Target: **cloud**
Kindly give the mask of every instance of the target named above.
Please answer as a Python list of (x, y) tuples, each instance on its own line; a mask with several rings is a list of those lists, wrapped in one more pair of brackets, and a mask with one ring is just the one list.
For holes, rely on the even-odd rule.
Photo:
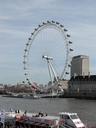
[(4, 21), (9, 20), (9, 17), (7, 16), (0, 16), (0, 21)]
[[(23, 63), (22, 65), (24, 51), (24, 47), (27, 42), (27, 40), (34, 28), (36, 27), (44, 21), (50, 20), (54, 20), (58, 21), (64, 25), (69, 31), (69, 33), (73, 36), (69, 39), (73, 41), (73, 43), (72, 47), (74, 48), (74, 53), (71, 55), (86, 54), (90, 56), (90, 60), (92, 64), (92, 70), (93, 72), (96, 66), (96, 59), (94, 55), (96, 47), (96, 42), (95, 44), (96, 38), (96, 9), (95, 4), (96, 6), (96, 0), (79, 0), (81, 1), (73, 0), (38, 0), (15, 0), (17, 1), (10, 0), (4, 1), (0, 0), (0, 70), (1, 74), (3, 74), (1, 78), (0, 79), (1, 82), (18, 82), (18, 80), (23, 79)], [(50, 34), (50, 38), (49, 38), (51, 42), (56, 40), (58, 42), (62, 40), (58, 33), (56, 37), (55, 36), (55, 32)], [(36, 72), (41, 68), (42, 68), (42, 65), (38, 66), (38, 70), (34, 71), (34, 76), (36, 76)], [(9, 76), (9, 80), (8, 81), (4, 79), (4, 74), (7, 79), (7, 75)], [(42, 39), (38, 40), (41, 45)], [(40, 53), (41, 52), (38, 46), (38, 53)], [(56, 45), (55, 49), (60, 48), (58, 44), (58, 48)], [(42, 74), (41, 79), (43, 78), (44, 74)], [(57, 57), (59, 61), (61, 57)], [(55, 50), (50, 48), (50, 52), (51, 50)], [(45, 40), (47, 43), (49, 40), (48, 41)], [(58, 56), (61, 54), (62, 56), (61, 52)], [(1, 68), (4, 67), (3, 69)], [(12, 73), (11, 71), (12, 68)]]

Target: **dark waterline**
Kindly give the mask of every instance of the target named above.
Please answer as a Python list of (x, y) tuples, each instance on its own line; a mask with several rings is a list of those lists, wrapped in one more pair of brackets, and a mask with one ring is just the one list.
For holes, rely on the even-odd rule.
[(11, 108), (15, 109), (14, 110), (18, 109), (23, 110), (27, 110), (29, 112), (38, 112), (42, 111), (43, 112), (47, 112), (49, 114), (54, 114), (54, 115), (58, 114), (58, 113), (63, 111), (64, 112), (74, 112), (78, 113), (79, 117), (81, 118), (83, 122), (90, 124), (96, 124), (95, 121), (96, 123), (96, 101), (94, 100), (85, 100), (69, 98), (65, 98), (65, 99), (63, 98), (59, 99), (61, 98), (47, 99), (29, 99), (17, 98), (13, 98), (1, 97), (0, 95), (0, 108), (1, 110), (4, 109), (7, 111), (8, 110)]

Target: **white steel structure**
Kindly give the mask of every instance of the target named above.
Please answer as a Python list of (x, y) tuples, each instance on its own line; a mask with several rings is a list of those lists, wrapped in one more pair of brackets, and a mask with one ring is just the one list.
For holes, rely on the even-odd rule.
[[(51, 81), (53, 83), (53, 79), (55, 79), (56, 82), (58, 82), (58, 77), (56, 72), (52, 64), (52, 60), (54, 59), (53, 58), (45, 55), (42, 56), (42, 59), (46, 59), (47, 62), (47, 65), (48, 65), (49, 76), (50, 76)], [(54, 78), (52, 79), (52, 78)], [(53, 77), (52, 76), (53, 76)]]
[[(73, 43), (69, 40), (70, 36), (71, 35), (67, 34), (67, 31), (69, 30), (65, 29), (65, 27), (63, 25), (58, 22), (52, 21), (48, 21), (46, 22), (41, 23), (43, 24), (38, 25), (38, 27), (34, 29), (34, 31), (30, 34), (32, 35), (28, 38), (28, 42), (26, 44), (24, 51), (24, 58), (23, 62), (24, 66), (24, 72), (25, 70), (24, 74), (28, 83), (31, 84), (29, 73), (28, 67), (29, 59), (29, 55), (32, 44), (34, 41), (34, 40), (38, 34), (42, 31), (47, 28), (51, 28), (55, 29), (60, 32), (63, 36), (65, 48), (66, 54), (65, 60), (64, 64), (65, 63), (61, 74), (60, 74), (59, 78), (62, 79), (64, 78), (65, 80), (65, 77), (68, 73), (69, 75), (68, 68), (69, 67), (70, 67), (69, 57), (69, 53), (74, 50), (68, 46)], [(43, 58), (45, 58), (47, 60), (48, 64), (49, 67), (49, 64), (52, 71), (56, 78), (57, 80), (57, 78), (52, 65), (50, 61), (54, 58), (51, 58), (47, 56), (43, 56)]]

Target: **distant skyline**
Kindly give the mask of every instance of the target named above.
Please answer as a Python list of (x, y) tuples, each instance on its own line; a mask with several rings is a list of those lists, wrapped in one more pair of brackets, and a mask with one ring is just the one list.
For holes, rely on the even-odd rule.
[[(64, 25), (69, 31), (71, 35), (71, 40), (73, 43), (72, 48), (73, 46), (74, 51), (71, 56), (80, 55), (88, 55), (90, 59), (90, 68), (91, 74), (96, 74), (96, 59), (95, 55), (96, 47), (96, 0), (79, 0), (81, 1), (73, 0), (22, 0), (15, 0), (17, 1), (9, 0), (0, 0), (0, 83), (9, 84), (15, 84), (23, 81), (24, 80), (23, 61), (23, 57), (25, 45), (27, 42), (27, 40), (34, 28), (44, 21), (51, 20), (57, 21)], [(39, 65), (37, 71), (41, 68)]]

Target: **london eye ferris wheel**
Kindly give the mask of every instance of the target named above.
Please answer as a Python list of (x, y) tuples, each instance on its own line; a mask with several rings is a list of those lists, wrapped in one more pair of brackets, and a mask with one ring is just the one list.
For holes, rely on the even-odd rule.
[[(47, 71), (49, 71), (49, 75), (52, 82), (53, 81), (55, 77), (56, 81), (57, 81), (61, 79), (66, 79), (66, 77), (69, 73), (69, 68), (71, 67), (70, 62), (70, 52), (74, 50), (71, 47), (72, 42), (70, 40), (70, 35), (68, 34), (68, 30), (61, 24), (59, 22), (53, 21), (49, 21), (45, 22), (41, 23), (43, 24), (38, 25), (38, 27), (34, 29), (29, 38), (28, 37), (28, 41), (25, 46), (24, 53), (23, 61), (24, 69), (25, 81), (26, 79), (27, 83), (31, 85), (32, 81), (36, 81), (37, 80), (33, 78), (41, 78), (46, 79), (45, 76), (48, 77), (48, 76), (44, 74), (48, 74), (48, 72)], [(47, 66), (43, 63), (42, 59), (45, 59), (47, 63)], [(59, 42), (58, 35), (62, 37), (62, 41)], [(54, 41), (51, 39), (52, 37), (54, 40)], [(49, 33), (49, 37), (47, 36)], [(57, 71), (58, 69), (58, 73)], [(53, 77), (52, 75), (53, 73)], [(35, 67), (36, 66), (38, 67)], [(47, 70), (46, 69), (47, 67)]]

